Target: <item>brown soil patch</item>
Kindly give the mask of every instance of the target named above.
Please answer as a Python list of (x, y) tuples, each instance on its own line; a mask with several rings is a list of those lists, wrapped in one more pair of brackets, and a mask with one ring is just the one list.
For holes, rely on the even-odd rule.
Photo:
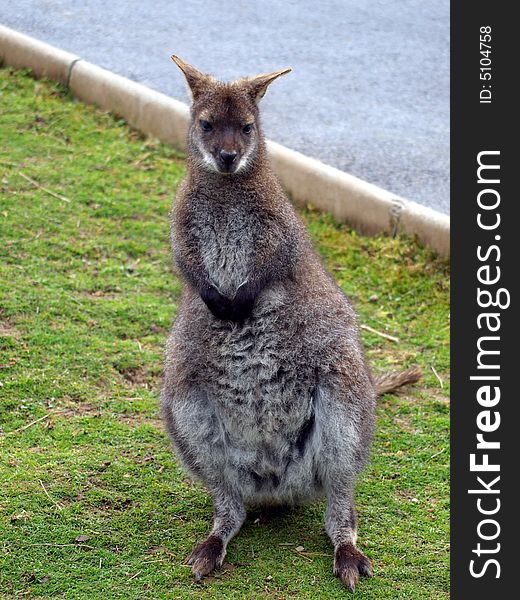
[(17, 339), (21, 338), (21, 334), (16, 328), (16, 327), (6, 320), (2, 320), (0, 323), (0, 337), (11, 337)]

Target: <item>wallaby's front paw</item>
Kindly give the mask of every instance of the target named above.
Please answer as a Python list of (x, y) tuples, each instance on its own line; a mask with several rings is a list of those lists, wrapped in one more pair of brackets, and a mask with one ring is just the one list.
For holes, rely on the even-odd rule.
[(354, 544), (349, 543), (339, 544), (335, 551), (334, 573), (350, 591), (354, 592), (355, 588), (360, 576), (372, 577), (372, 568), (370, 560), (356, 548)]
[(195, 547), (187, 561), (187, 564), (192, 565), (192, 571), (195, 581), (199, 581), (204, 577), (222, 565), (225, 555), (225, 550), (223, 542), (218, 536), (210, 535), (205, 541)]
[(238, 322), (243, 321), (250, 316), (253, 310), (257, 294), (256, 291), (246, 284), (239, 288), (232, 302), (233, 306), (233, 320)]
[(242, 322), (251, 315), (257, 294), (255, 290), (249, 286), (245, 285), (239, 288), (234, 298), (231, 299), (221, 294), (213, 284), (201, 292), (201, 297), (212, 313), (218, 319), (238, 322)]
[(201, 292), (201, 297), (213, 315), (217, 318), (223, 320), (228, 320), (232, 318), (233, 312), (233, 306), (231, 300), (222, 294), (212, 285)]

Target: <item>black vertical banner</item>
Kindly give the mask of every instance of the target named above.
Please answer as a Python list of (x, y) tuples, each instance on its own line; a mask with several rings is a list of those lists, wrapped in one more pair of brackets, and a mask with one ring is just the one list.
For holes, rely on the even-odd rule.
[(516, 578), (520, 573), (518, 543), (520, 496), (520, 426), (518, 406), (520, 402), (520, 332), (517, 297), (512, 288), (520, 272), (520, 233), (518, 177), (520, 173), (520, 154), (516, 144), (519, 132), (518, 69), (514, 58), (520, 56), (515, 43), (519, 36), (514, 2), (452, 1), (451, 18), (451, 117), (452, 299), (452, 422), (452, 504), (451, 519), (452, 553), (452, 597), (457, 600), (518, 596)]

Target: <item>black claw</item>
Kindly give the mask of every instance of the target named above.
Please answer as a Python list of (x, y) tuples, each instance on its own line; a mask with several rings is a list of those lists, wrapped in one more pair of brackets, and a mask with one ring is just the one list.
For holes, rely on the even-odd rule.
[(372, 574), (371, 566), (369, 562), (361, 561), (359, 565), (359, 571), (360, 575), (368, 577), (373, 577), (373, 572)]

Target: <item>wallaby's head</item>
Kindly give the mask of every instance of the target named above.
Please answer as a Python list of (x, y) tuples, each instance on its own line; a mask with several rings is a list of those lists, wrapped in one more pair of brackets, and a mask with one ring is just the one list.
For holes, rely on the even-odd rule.
[(270, 84), (279, 77), (291, 71), (290, 68), (250, 78), (245, 78), (229, 83), (219, 82), (211, 76), (201, 72), (174, 55), (172, 59), (183, 72), (192, 95), (191, 120), (188, 137), (189, 152), (201, 167), (211, 171), (227, 175), (245, 171), (254, 160), (260, 145), (263, 141), (259, 118), (258, 104)]

